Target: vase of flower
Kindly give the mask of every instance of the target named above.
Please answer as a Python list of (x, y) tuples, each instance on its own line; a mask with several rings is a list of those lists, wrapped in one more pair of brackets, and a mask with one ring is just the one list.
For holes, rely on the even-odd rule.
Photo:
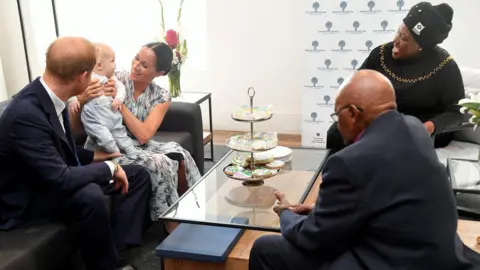
[[(181, 70), (182, 66), (186, 59), (188, 52), (186, 39), (182, 39), (180, 33), (172, 29), (165, 32), (165, 26), (163, 12), (163, 4), (162, 0), (160, 0), (162, 21), (161, 22), (162, 30), (165, 34), (163, 37), (166, 43), (172, 50), (173, 54), (173, 58), (171, 68), (168, 74), (170, 96), (173, 98), (178, 97), (181, 95), (182, 88), (181, 87)], [(182, 8), (184, 0), (180, 0), (180, 5), (178, 10), (177, 23), (177, 27), (179, 27), (181, 19)]]
[[(457, 104), (461, 106), (460, 111), (463, 115), (467, 113), (471, 115), (471, 117), (469, 120), (470, 123), (473, 124), (473, 130), (475, 130), (480, 123), (480, 93), (478, 94), (470, 94), (468, 98), (461, 99)], [(480, 152), (479, 154), (479, 162), (480, 160)]]
[(168, 74), (169, 86), (169, 91), (172, 98), (179, 97), (181, 94), (181, 71), (179, 68), (175, 68), (175, 70), (172, 66), (172, 68)]
[(469, 122), (474, 125), (473, 129), (475, 130), (480, 123), (480, 94), (470, 94), (469, 96), (470, 98), (461, 99), (457, 104), (461, 106), (460, 111), (463, 114), (467, 113), (471, 115)]

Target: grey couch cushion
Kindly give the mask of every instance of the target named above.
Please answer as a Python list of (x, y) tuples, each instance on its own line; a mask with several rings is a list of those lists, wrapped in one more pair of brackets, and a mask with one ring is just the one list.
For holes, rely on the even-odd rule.
[(471, 143), (480, 144), (480, 127), (477, 127), (475, 131), (473, 129), (469, 128), (464, 130), (456, 131), (454, 134), (454, 139), (458, 141), (467, 142)]
[(7, 270), (54, 269), (64, 262), (65, 258), (70, 258), (74, 252), (68, 240), (67, 231), (65, 226), (56, 224), (46, 224), (48, 225), (37, 226), (17, 229), (12, 231), (0, 231), (0, 269)]
[(193, 147), (191, 134), (187, 132), (168, 132), (164, 131), (162, 132), (157, 132), (152, 138), (152, 140), (165, 143), (168, 142), (175, 142), (181, 145), (183, 148), (191, 153), (193, 153)]

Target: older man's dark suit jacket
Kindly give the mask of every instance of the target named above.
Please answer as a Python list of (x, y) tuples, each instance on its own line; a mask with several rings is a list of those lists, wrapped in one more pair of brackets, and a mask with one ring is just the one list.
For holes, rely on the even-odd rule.
[[(38, 79), (33, 82), (16, 95), (0, 118), (0, 229), (9, 229), (38, 222), (49, 221), (49, 217), (54, 216), (61, 206), (58, 202), (61, 197), (68, 197), (73, 192), (90, 183), (107, 184), (111, 177), (111, 171), (104, 162), (91, 164), (93, 157), (93, 152), (80, 148), (75, 149), (71, 147), (62, 128), (53, 104), (48, 94)], [(77, 161), (74, 150), (76, 151), (81, 164), (86, 166), (77, 167)]]
[(456, 233), (458, 216), (452, 191), (444, 166), (439, 162), (430, 137), (421, 123), (413, 117), (401, 115), (396, 111), (390, 111), (383, 114), (370, 125), (357, 142), (330, 157), (325, 165), (318, 199), (312, 212), (307, 216), (299, 216), (286, 209), (281, 214), (281, 234), (290, 242), (305, 252), (329, 263), (328, 269), (417, 269), (472, 269), (464, 254), (474, 255), (473, 251), (464, 248)]

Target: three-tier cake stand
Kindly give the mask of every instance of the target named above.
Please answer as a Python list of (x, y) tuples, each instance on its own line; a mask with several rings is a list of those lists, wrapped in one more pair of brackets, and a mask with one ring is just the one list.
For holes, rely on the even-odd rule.
[[(267, 148), (261, 149), (254, 149), (253, 146), (249, 150), (239, 148), (231, 145), (230, 140), (227, 140), (226, 144), (231, 150), (239, 152), (250, 153), (249, 167), (251, 175), (250, 177), (236, 177), (235, 175), (231, 175), (225, 172), (226, 169), (231, 166), (240, 166), (237, 164), (232, 163), (228, 165), (223, 169), (226, 176), (232, 179), (242, 181), (243, 185), (250, 186), (256, 186), (263, 185), (265, 179), (275, 176), (278, 172), (278, 170), (270, 169), (271, 173), (265, 174), (263, 175), (259, 174), (255, 174), (256, 170), (259, 170), (256, 164), (255, 159), (255, 153), (265, 152), (271, 150), (277, 146), (278, 142), (273, 145), (271, 145)], [(239, 122), (250, 123), (250, 139), (253, 144), (254, 140), (254, 124), (257, 123), (269, 120), (272, 118), (273, 114), (271, 113), (266, 115), (266, 117), (258, 119), (245, 119), (239, 118), (232, 114), (232, 119)], [(247, 91), (250, 101), (250, 112), (252, 116), (254, 112), (253, 100), (255, 95), (255, 91), (253, 87), (250, 87)]]

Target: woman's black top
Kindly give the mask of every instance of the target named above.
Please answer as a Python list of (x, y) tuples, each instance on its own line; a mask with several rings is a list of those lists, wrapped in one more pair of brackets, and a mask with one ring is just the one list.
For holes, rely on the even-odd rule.
[[(398, 111), (404, 114), (417, 117), (421, 122), (432, 121), (435, 126), (435, 143), (437, 147), (446, 146), (452, 139), (451, 133), (445, 133), (450, 128), (459, 124), (464, 119), (459, 112), (457, 104), (460, 99), (464, 98), (465, 94), (462, 77), (456, 62), (452, 59), (447, 51), (437, 46), (432, 49), (423, 51), (420, 57), (414, 59), (404, 60), (393, 59), (392, 55), (393, 43), (389, 42), (374, 49), (359, 69), (370, 69), (378, 71), (390, 79), (395, 90)], [(327, 148), (339, 148), (338, 142), (343, 144), (341, 139), (331, 137), (340, 135), (334, 130), (337, 128), (331, 128), (327, 137)]]

